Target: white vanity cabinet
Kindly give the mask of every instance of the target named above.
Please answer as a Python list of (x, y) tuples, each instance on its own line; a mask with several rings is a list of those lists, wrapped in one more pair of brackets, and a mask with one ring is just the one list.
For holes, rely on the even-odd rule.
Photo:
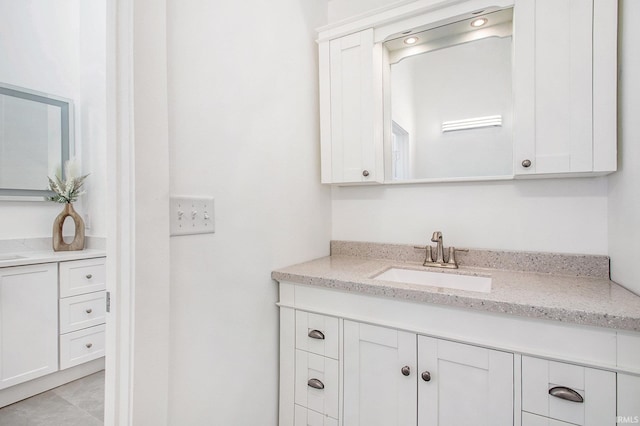
[(616, 158), (617, 0), (516, 0), (514, 22), (515, 45), (514, 58), (515, 123), (514, 130), (514, 171), (516, 176), (606, 174), (616, 170)]
[(616, 418), (640, 416), (640, 333), (545, 320), (534, 320), (517, 316), (425, 303), (310, 285), (280, 281), (280, 426), (433, 426), (462, 425), (513, 426), (616, 425)]
[(369, 28), (352, 34), (321, 43), (319, 47), (320, 58), (321, 140), (322, 175), (321, 179), (323, 183), (342, 183), (383, 182), (382, 99), (382, 71), (381, 46), (374, 44), (373, 29)]
[(390, 328), (344, 320), (344, 425), (366, 426), (411, 425), (426, 426), (449, 425), (512, 425), (514, 416), (513, 401), (513, 354), (419, 335)]
[(46, 263), (44, 264), (0, 268), (0, 389), (4, 389), (23, 382), (57, 371), (58, 367), (58, 296), (57, 263)]

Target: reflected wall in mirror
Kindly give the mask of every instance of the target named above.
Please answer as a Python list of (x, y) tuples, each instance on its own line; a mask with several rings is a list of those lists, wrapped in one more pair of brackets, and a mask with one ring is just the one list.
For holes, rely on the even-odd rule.
[(0, 196), (36, 196), (49, 194), (47, 176), (69, 159), (73, 138), (73, 105), (71, 100), (5, 84), (0, 84)]
[(512, 9), (506, 9), (426, 30), (414, 29), (383, 43), (390, 67), (387, 102), (386, 127), (387, 175), (394, 180), (439, 179), (509, 177), (513, 176), (512, 161)]

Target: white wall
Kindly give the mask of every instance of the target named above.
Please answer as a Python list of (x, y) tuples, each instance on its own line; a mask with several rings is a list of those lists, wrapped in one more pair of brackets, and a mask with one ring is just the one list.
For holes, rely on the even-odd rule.
[(443, 232), (446, 246), (477, 248), (595, 254), (607, 254), (607, 178), (588, 178), (584, 179), (568, 179), (413, 185), (389, 185), (382, 187), (338, 187), (333, 190), (332, 213), (332, 238), (338, 240), (368, 241), (413, 244), (429, 242), (432, 232), (438, 230)]
[(87, 192), (81, 199), (87, 235), (106, 237), (107, 188), (106, 163), (106, 62), (106, 0), (90, 1), (80, 1), (79, 8), (80, 23), (79, 30), (79, 104), (76, 114), (80, 120), (77, 140), (77, 152), (82, 161), (83, 173), (91, 173), (85, 182)]
[(377, 8), (385, 6), (392, 3), (396, 3), (398, 1), (390, 0), (329, 0), (328, 7), (328, 22), (333, 23), (352, 16), (364, 13)]
[[(0, 0), (0, 81), (6, 83), (73, 99), (76, 107), (75, 139), (78, 156), (82, 157), (82, 149), (87, 146), (88, 158), (82, 158), (83, 172), (91, 172), (86, 188), (91, 191), (77, 206), (79, 212), (89, 211), (92, 228), (87, 230), (87, 235), (104, 236), (106, 232), (104, 210), (106, 166), (104, 152), (105, 143), (104, 68), (105, 42), (104, 37), (104, 2), (81, 2), (77, 0), (28, 0), (22, 1)], [(0, 224), (0, 239), (13, 239), (51, 236), (53, 220), (61, 210), (61, 206), (54, 203), (42, 202), (0, 201), (0, 210), (4, 219)], [(44, 186), (46, 186), (46, 176), (42, 176)]]
[(168, 65), (171, 192), (175, 194), (208, 195), (215, 197), (215, 234), (171, 237), (171, 361), (169, 407), (170, 425), (275, 425), (277, 420), (278, 360), (278, 331), (277, 284), (269, 278), (272, 269), (328, 254), (330, 231), (330, 188), (320, 185), (317, 59), (314, 28), (326, 22), (326, 2), (315, 0), (234, 1), (172, 0), (168, 2)]
[(618, 162), (619, 171), (609, 178), (609, 241), (611, 261), (611, 271), (613, 280), (640, 294), (640, 274), (637, 263), (640, 252), (640, 198), (639, 194), (640, 172), (638, 165), (640, 158), (640, 120), (640, 78), (640, 58), (637, 53), (640, 39), (640, 2), (633, 0), (620, 0), (619, 5), (619, 66), (621, 70), (618, 93), (618, 110), (619, 114), (618, 141), (619, 145)]

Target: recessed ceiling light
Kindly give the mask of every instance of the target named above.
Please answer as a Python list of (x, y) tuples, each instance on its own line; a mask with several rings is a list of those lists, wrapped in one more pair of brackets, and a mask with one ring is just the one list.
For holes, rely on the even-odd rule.
[(473, 20), (470, 25), (475, 28), (481, 27), (481, 26), (485, 25), (488, 21), (488, 19), (484, 18), (480, 18)]
[(418, 40), (418, 38), (413, 36), (414, 37), (409, 37), (404, 40), (404, 43), (410, 45), (415, 44)]

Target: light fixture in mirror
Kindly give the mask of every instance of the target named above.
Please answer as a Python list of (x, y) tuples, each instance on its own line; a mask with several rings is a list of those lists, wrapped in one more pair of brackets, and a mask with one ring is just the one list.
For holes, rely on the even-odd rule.
[[(410, 35), (418, 40), (412, 45), (406, 46), (407, 34), (386, 41), (384, 45), (390, 68), (386, 88), (388, 95), (385, 102), (386, 116), (385, 158), (386, 176), (390, 176), (392, 181), (415, 180), (463, 180), (512, 178), (512, 44), (512, 9), (506, 9), (464, 19), (426, 30), (414, 29)], [(471, 23), (480, 19), (485, 24), (475, 28)]]
[(47, 177), (55, 168), (60, 167), (69, 159), (73, 140), (73, 105), (71, 100), (6, 84), (0, 84), (0, 196), (40, 196), (49, 195)]

